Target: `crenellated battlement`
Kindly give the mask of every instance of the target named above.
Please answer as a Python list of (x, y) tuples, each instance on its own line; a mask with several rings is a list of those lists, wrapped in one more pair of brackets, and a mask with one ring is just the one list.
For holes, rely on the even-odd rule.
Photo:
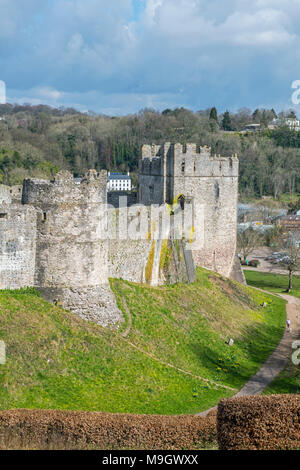
[(192, 154), (207, 155), (211, 156), (211, 148), (207, 146), (200, 146), (194, 143), (188, 143), (185, 145), (178, 143), (172, 144), (168, 142), (161, 145), (151, 144), (153, 145), (146, 144), (142, 146), (141, 159), (148, 159), (150, 160), (154, 158), (160, 158), (166, 156), (170, 151), (174, 153), (187, 154)]
[[(194, 143), (189, 143), (185, 145), (178, 143), (174, 144), (166, 143), (163, 145), (144, 145), (142, 149), (141, 158), (139, 164), (140, 181), (141, 185), (152, 187), (156, 185), (167, 185), (167, 179), (183, 178), (206, 177), (238, 177), (238, 172), (239, 162), (236, 154), (228, 158), (220, 155), (212, 155), (211, 148), (207, 146), (200, 146)], [(151, 196), (147, 195), (147, 203), (151, 203)], [(165, 197), (168, 191), (165, 188)], [(157, 203), (157, 199), (152, 201)], [(172, 186), (168, 181), (169, 187)]]
[(81, 180), (77, 181), (70, 172), (66, 171), (59, 172), (53, 181), (37, 179), (26, 179), (23, 183), (22, 204), (31, 204), (40, 207), (46, 205), (46, 206), (57, 205), (65, 203), (74, 204), (106, 203), (107, 181), (107, 173), (105, 170), (98, 173), (94, 170), (89, 170)]

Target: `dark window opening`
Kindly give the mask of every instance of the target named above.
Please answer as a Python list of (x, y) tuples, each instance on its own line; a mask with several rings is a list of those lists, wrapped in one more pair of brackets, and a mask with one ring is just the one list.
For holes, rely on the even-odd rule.
[(0, 219), (7, 219), (7, 213), (0, 213)]
[(182, 194), (178, 199), (178, 203), (180, 204), (181, 210), (184, 210), (185, 202), (185, 198)]
[(183, 174), (185, 171), (185, 160), (183, 160), (181, 166), (181, 170)]
[(47, 213), (45, 212), (43, 212), (43, 222), (46, 222), (47, 218)]

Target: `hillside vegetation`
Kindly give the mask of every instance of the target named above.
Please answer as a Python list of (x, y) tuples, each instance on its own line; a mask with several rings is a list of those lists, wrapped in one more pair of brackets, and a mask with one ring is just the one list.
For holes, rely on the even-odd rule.
[[(0, 183), (13, 185), (22, 183), (23, 179), (30, 176), (51, 178), (60, 169), (67, 169), (80, 176), (90, 168), (120, 171), (131, 171), (134, 184), (137, 184), (138, 160), (142, 144), (150, 143), (179, 142), (183, 144), (194, 142), (199, 145), (209, 145), (214, 153), (227, 157), (237, 152), (240, 162), (239, 192), (243, 198), (253, 197), (272, 196), (277, 199), (284, 193), (300, 193), (300, 132), (292, 131), (285, 127), (270, 131), (267, 126), (277, 114), (272, 110), (256, 110), (253, 114), (249, 109), (244, 108), (235, 113), (225, 113), (219, 116), (214, 108), (194, 112), (184, 108), (169, 109), (159, 112), (152, 109), (144, 109), (134, 115), (112, 117), (90, 113), (80, 113), (72, 109), (54, 109), (47, 106), (13, 105), (0, 105)], [(262, 127), (261, 132), (251, 133), (242, 132), (246, 125), (252, 123), (259, 123)]]
[[(116, 332), (87, 322), (41, 299), (34, 290), (0, 291), (0, 339), (5, 341), (7, 348), (7, 364), (0, 366), (0, 406), (2, 410), (16, 408), (62, 409), (153, 414), (175, 414), (200, 412), (216, 404), (220, 398), (233, 395), (257, 370), (278, 343), (283, 333), (285, 321), (285, 301), (224, 279), (217, 275), (203, 269), (198, 269), (196, 282), (190, 285), (179, 284), (153, 288), (118, 280), (111, 280), (111, 284), (126, 319), (125, 325)], [(230, 337), (235, 341), (231, 348), (227, 343)], [(262, 302), (267, 302), (267, 308), (261, 307)]]

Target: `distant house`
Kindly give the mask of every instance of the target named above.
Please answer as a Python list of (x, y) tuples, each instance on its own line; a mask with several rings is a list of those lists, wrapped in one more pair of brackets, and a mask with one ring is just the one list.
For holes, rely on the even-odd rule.
[(273, 130), (281, 126), (287, 126), (290, 130), (299, 131), (300, 131), (300, 121), (296, 118), (286, 118), (282, 119), (274, 119), (268, 127), (271, 130)]
[(246, 125), (244, 129), (244, 132), (256, 132), (261, 130), (261, 126), (260, 124), (252, 123), (247, 125)]
[(296, 215), (286, 215), (288, 216), (278, 217), (277, 222), (278, 226), (282, 227), (285, 233), (286, 232), (292, 232), (299, 231), (300, 233), (300, 216)]
[(108, 172), (107, 189), (109, 191), (131, 191), (132, 187), (131, 177), (129, 171), (126, 175), (119, 173), (114, 173)]

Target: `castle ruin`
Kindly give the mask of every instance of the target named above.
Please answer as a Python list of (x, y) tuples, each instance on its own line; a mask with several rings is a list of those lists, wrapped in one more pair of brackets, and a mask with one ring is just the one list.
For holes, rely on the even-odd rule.
[[(57, 303), (85, 319), (94, 321), (104, 326), (116, 325), (123, 320), (110, 287), (109, 278), (121, 278), (129, 281), (154, 285), (178, 282), (192, 282), (195, 278), (195, 264), (243, 282), (243, 278), (236, 252), (238, 177), (238, 160), (236, 155), (231, 158), (212, 156), (209, 148), (189, 144), (184, 148), (181, 144), (167, 144), (160, 146), (143, 146), (139, 166), (139, 191), (138, 204), (128, 208), (125, 204), (117, 209), (109, 207), (106, 215), (118, 233), (117, 237), (103, 236), (102, 230), (104, 209), (107, 202), (107, 172), (90, 170), (78, 185), (71, 173), (64, 171), (56, 175), (54, 181), (30, 179), (24, 181), (21, 201), (13, 198), (11, 189), (0, 185), (0, 289), (17, 289), (34, 285), (48, 301)], [(183, 214), (191, 204), (196, 211), (192, 231), (201, 228), (202, 243), (193, 250), (188, 236), (175, 237), (176, 225), (174, 221), (179, 208)], [(126, 227), (136, 219), (136, 214), (147, 222), (147, 236), (127, 238), (123, 225), (125, 219)], [(157, 223), (153, 223), (150, 212), (157, 207), (172, 221), (162, 234)], [(201, 217), (197, 213), (201, 206)]]
[(188, 144), (184, 147), (180, 144), (174, 144), (167, 143), (163, 146), (145, 145), (142, 149), (142, 157), (139, 163), (139, 202), (146, 205), (157, 204), (172, 204), (180, 199), (183, 205), (185, 201), (192, 201), (196, 207), (203, 207), (204, 211), (202, 223), (204, 224), (203, 231), (204, 240), (202, 248), (193, 252), (195, 264), (206, 268), (242, 282), (240, 267), (237, 263), (236, 246), (239, 162), (236, 154), (229, 158), (211, 155), (211, 149), (207, 147), (198, 147), (194, 144)]

